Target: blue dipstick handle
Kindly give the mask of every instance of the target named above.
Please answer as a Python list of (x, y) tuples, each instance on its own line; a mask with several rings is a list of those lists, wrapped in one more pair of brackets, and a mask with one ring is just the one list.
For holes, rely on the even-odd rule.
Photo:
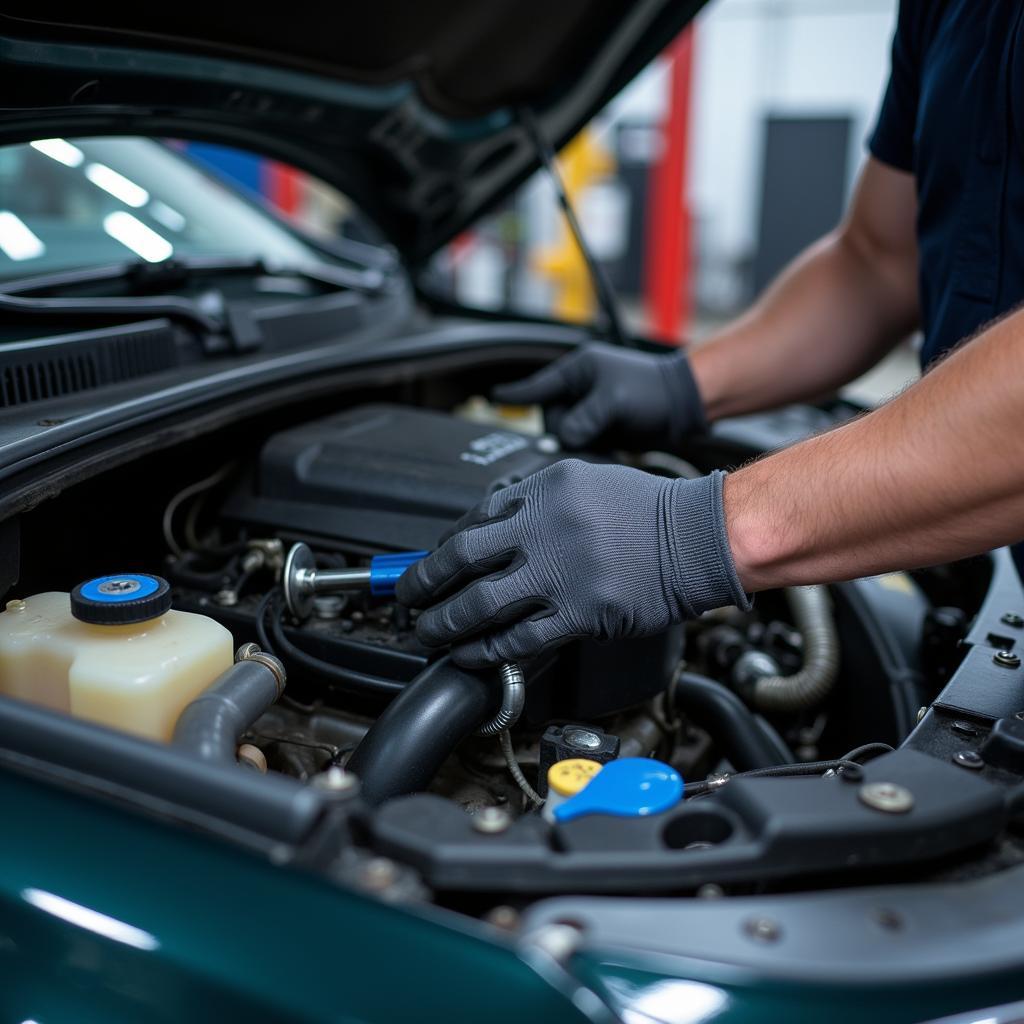
[(390, 596), (394, 594), (397, 581), (408, 567), (421, 560), (428, 555), (428, 551), (411, 552), (373, 556), (370, 566), (370, 593), (375, 596)]

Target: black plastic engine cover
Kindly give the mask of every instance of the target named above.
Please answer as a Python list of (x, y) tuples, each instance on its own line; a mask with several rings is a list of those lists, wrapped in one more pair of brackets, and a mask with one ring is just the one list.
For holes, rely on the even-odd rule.
[(476, 424), (450, 415), (396, 405), (364, 405), (275, 435), (264, 446), (250, 491), (232, 496), (224, 510), (229, 517), (294, 533), (352, 542), (377, 550), (435, 548), (442, 534), (467, 510), (495, 490), (519, 480), (559, 459), (558, 455), (541, 451), (547, 440), (499, 427)]

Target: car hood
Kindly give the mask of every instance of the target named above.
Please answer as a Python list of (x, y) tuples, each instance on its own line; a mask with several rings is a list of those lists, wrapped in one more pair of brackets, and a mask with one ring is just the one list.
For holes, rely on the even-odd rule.
[(377, 0), (368, 4), (291, 4), (286, 8), (205, 8), (201, 17), (170, 5), (101, 8), (70, 5), (9, 6), (0, 17), (0, 63), (8, 101), (0, 111), (0, 142), (11, 142), (58, 135), (141, 134), (209, 140), (253, 150), (299, 166), (341, 189), (371, 217), (411, 265), (420, 262), (507, 194), (538, 165), (535, 148), (520, 119), (523, 108), (531, 109), (545, 137), (557, 145), (565, 142), (671, 40), (706, 0)]

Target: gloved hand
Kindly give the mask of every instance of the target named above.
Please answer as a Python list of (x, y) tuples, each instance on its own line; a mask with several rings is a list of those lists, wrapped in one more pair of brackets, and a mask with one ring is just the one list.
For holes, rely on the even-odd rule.
[(692, 480), (671, 480), (626, 467), (563, 460), (491, 496), (460, 520), (453, 533), (434, 553), (409, 568), (397, 582), (397, 598), (404, 604), (425, 609), (417, 620), (417, 637), (427, 646), (451, 645), (454, 661), (471, 668), (531, 658), (576, 636), (603, 640), (650, 635), (711, 608), (732, 604), (749, 607), (735, 570), (726, 535), (722, 499), (723, 473)]
[(664, 355), (643, 353), (595, 342), (560, 359), (524, 380), (501, 385), (492, 390), (496, 401), (514, 404), (539, 403), (546, 406), (575, 403), (553, 428), (566, 448), (584, 448), (599, 439), (626, 445), (676, 446), (689, 434), (704, 431), (707, 426), (702, 400), (685, 354), (679, 351)]

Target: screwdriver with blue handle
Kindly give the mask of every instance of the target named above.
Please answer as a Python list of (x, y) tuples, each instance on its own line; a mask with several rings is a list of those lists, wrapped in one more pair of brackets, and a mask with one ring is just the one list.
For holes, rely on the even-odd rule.
[(319, 595), (356, 591), (368, 592), (374, 596), (393, 596), (398, 579), (406, 569), (428, 555), (427, 551), (406, 552), (373, 556), (369, 566), (337, 569), (318, 569), (310, 546), (300, 542), (292, 546), (286, 559), (282, 576), (282, 584), (286, 605), (295, 619), (304, 620), (312, 613), (314, 598)]
[[(333, 569), (318, 569), (311, 548), (300, 541), (290, 548), (282, 573), (282, 587), (287, 608), (296, 619), (303, 620), (312, 614), (314, 598), (318, 595), (355, 591), (368, 592), (375, 596), (392, 596), (395, 592), (395, 585), (406, 569), (428, 555), (427, 551), (406, 552), (374, 556), (368, 567)], [(500, 707), (496, 715), (477, 730), (482, 735), (499, 735), (509, 768), (513, 770), (514, 758), (507, 730), (518, 720), (525, 702), (524, 676), (518, 665), (507, 661), (500, 668), (503, 689)], [(515, 765), (514, 774), (518, 773), (517, 781), (536, 802), (540, 802)]]

